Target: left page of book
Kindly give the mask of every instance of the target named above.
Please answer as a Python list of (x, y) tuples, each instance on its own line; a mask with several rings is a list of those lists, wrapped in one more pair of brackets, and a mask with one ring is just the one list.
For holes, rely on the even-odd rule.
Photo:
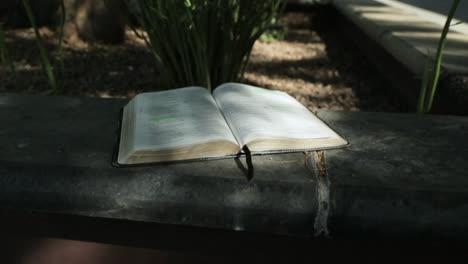
[(124, 109), (118, 164), (130, 164), (215, 157), (237, 153), (240, 148), (217, 106), (212, 96), (205, 88), (196, 87), (183, 88), (160, 92), (144, 93), (137, 95)]

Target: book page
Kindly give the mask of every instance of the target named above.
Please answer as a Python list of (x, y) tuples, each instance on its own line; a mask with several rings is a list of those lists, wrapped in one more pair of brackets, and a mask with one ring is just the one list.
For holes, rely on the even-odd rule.
[(214, 96), (230, 127), (240, 143), (244, 145), (254, 140), (273, 139), (279, 138), (290, 139), (314, 139), (334, 137), (337, 134), (314, 115), (304, 106), (285, 92), (269, 90), (247, 85), (234, 83), (226, 83), (215, 89)]
[(147, 150), (155, 151), (181, 147), (220, 140), (226, 140), (237, 144), (236, 140), (232, 134), (211, 94), (205, 88), (197, 87), (184, 88), (160, 92), (138, 94), (135, 98), (135, 114), (134, 151)]

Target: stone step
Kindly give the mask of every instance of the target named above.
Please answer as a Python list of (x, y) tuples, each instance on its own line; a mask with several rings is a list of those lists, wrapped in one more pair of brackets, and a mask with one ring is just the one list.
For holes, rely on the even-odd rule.
[[(383, 70), (383, 74), (387, 74), (392, 78), (400, 78), (392, 75), (392, 71), (399, 71), (403, 68), (417, 81), (409, 83), (405, 80), (396, 86), (405, 86), (405, 82), (410, 87), (398, 87), (405, 100), (416, 107), (420, 87), (420, 83), (428, 58), (435, 58), (436, 53), (443, 26), (445, 22), (445, 16), (410, 5), (391, 0), (335, 0), (331, 1), (338, 11), (373, 41), (381, 47), (402, 65)], [(467, 114), (468, 88), (468, 26), (461, 24), (452, 28), (447, 38), (442, 65), (442, 74), (438, 96), (443, 98), (435, 98), (443, 102), (437, 111), (442, 113)], [(387, 61), (374, 61), (374, 63), (383, 64)], [(457, 23), (456, 18), (452, 23)], [(374, 53), (368, 56), (376, 56)]]

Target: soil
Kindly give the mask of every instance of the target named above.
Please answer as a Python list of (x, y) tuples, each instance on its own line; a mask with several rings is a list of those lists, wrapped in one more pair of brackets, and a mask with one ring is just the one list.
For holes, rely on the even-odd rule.
[[(249, 62), (244, 82), (267, 88), (286, 91), (313, 110), (321, 108), (336, 110), (401, 112), (407, 109), (392, 92), (392, 87), (366, 60), (357, 47), (344, 37), (324, 9), (315, 9), (303, 11), (288, 11), (280, 18), (280, 24), (288, 28), (286, 38), (270, 42), (258, 40), (255, 44)], [(159, 75), (154, 59), (143, 41), (132, 30), (127, 30), (125, 42), (120, 45), (89, 44), (75, 39), (69, 39), (64, 42), (64, 68), (59, 67), (57, 33), (47, 28), (41, 28), (40, 30), (54, 64), (57, 79), (63, 95), (101, 97), (128, 98), (144, 91), (156, 91)], [(46, 76), (42, 70), (38, 51), (32, 29), (10, 29), (5, 32), (7, 42), (16, 70), (16, 77), (4, 66), (0, 66), (0, 92), (33, 93), (46, 93), (49, 89)]]

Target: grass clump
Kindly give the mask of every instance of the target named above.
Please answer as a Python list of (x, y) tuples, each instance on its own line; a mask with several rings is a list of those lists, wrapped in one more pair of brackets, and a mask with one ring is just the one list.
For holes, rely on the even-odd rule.
[(426, 64), (421, 86), (418, 105), (417, 110), (418, 113), (427, 113), (431, 111), (441, 72), (441, 68), (444, 48), (446, 40), (451, 24), (453, 18), (460, 2), (460, 0), (454, 0), (447, 16), (446, 22), (443, 29), (439, 42), (435, 59), (429, 57)]
[(243, 74), (251, 51), (255, 41), (260, 37), (276, 18), (282, 9), (282, 0), (186, 0), (182, 1), (164, 0), (138, 0), (139, 8), (135, 15), (140, 24), (147, 33), (145, 39), (161, 69), (164, 88), (174, 88), (193, 85), (203, 86), (210, 90), (222, 83), (239, 81)]
[(277, 27), (266, 30), (265, 33), (262, 34), (260, 39), (265, 42), (272, 43), (270, 42), (280, 41), (285, 39), (288, 33), (288, 27), (284, 26), (280, 26), (282, 27)]

